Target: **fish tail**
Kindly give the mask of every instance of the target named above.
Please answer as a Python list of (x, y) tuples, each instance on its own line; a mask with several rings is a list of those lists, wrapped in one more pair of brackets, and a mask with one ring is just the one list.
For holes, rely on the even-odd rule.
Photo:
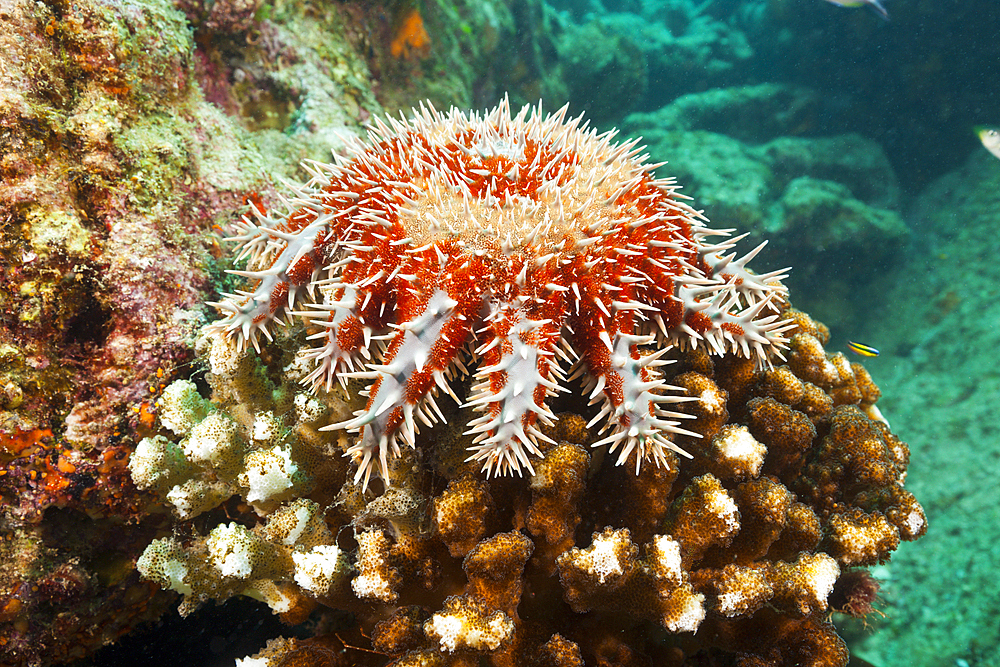
[(881, 17), (886, 21), (889, 21), (890, 19), (888, 12), (881, 2), (878, 0), (871, 0), (870, 5), (878, 14)]

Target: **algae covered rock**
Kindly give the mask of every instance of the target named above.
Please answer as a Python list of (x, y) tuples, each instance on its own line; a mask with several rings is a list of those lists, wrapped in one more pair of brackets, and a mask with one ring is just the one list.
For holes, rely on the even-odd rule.
[(643, 135), (653, 159), (669, 160), (667, 167), (696, 197), (708, 216), (726, 226), (765, 235), (780, 263), (795, 266), (794, 282), (814, 285), (837, 276), (853, 284), (863, 284), (895, 256), (895, 250), (906, 242), (910, 231), (898, 211), (900, 188), (890, 163), (878, 143), (854, 133), (816, 138), (807, 135), (817, 108), (816, 95), (807, 89), (770, 84), (686, 95), (654, 113), (630, 115), (624, 125), (630, 133)]
[(596, 21), (579, 26), (569, 24), (559, 43), (560, 62), (568, 90), (570, 104), (576, 110), (585, 111), (589, 119), (599, 125), (612, 122), (637, 105), (647, 93), (648, 77), (646, 56), (634, 41), (627, 36), (603, 29)]
[(701, 92), (683, 94), (655, 111), (631, 114), (624, 120), (622, 127), (628, 134), (640, 134), (651, 144), (656, 144), (662, 134), (680, 130), (687, 131), (702, 130), (725, 135), (749, 144), (758, 144), (786, 135), (798, 135), (810, 128), (819, 112), (820, 98), (816, 92), (805, 87), (773, 83), (766, 84), (715, 88)]

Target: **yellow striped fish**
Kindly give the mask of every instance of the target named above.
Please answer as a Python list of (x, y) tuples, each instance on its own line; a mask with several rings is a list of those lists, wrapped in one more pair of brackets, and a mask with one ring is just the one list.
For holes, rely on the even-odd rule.
[(880, 354), (879, 350), (871, 346), (864, 344), (851, 341), (848, 341), (848, 348), (857, 355), (868, 357), (875, 357)]

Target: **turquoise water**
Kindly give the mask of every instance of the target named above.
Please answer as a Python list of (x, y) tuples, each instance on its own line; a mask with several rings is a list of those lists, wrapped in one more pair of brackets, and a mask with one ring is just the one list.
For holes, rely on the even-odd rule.
[[(1000, 162), (981, 145), (972, 126), (1000, 123), (1000, 10), (996, 2), (887, 1), (888, 22), (867, 7), (846, 8), (821, 0), (745, 0), (594, 2), (555, 2), (569, 32), (588, 31), (592, 52), (600, 52), (598, 35), (642, 57), (642, 74), (632, 74), (642, 93), (618, 98), (629, 108), (601, 106), (602, 82), (574, 87), (574, 105), (608, 115), (603, 121), (646, 135), (654, 161), (664, 160), (715, 224), (770, 238), (771, 246), (760, 261), (795, 265), (790, 281), (794, 301), (830, 326), (834, 337), (829, 348), (845, 350), (847, 338), (880, 347), (881, 356), (863, 361), (883, 391), (882, 411), (913, 452), (907, 486), (923, 502), (931, 528), (922, 540), (901, 546), (890, 563), (873, 569), (882, 583), (883, 617), (871, 620), (868, 627), (840, 622), (854, 654), (875, 665), (1000, 665), (1000, 592), (995, 569), (1000, 559), (1000, 471), (998, 337), (997, 233), (1000, 222)], [(766, 83), (806, 88), (750, 92), (741, 87)], [(635, 61), (616, 62), (623, 71)]]

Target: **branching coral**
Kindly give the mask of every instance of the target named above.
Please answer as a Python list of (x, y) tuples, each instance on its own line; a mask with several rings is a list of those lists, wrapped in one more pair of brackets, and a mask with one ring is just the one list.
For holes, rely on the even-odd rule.
[[(165, 392), (160, 413), (184, 435), (158, 436), (159, 457), (134, 459), (133, 466), (165, 500), (180, 486), (212, 477), (246, 501), (237, 522), (224, 521), (206, 535), (157, 540), (138, 563), (145, 576), (185, 595), (182, 612), (203, 601), (243, 594), (263, 600), (290, 622), (320, 607), (354, 610), (374, 652), (352, 656), (355, 664), (462, 665), (475, 654), (491, 656), (492, 664), (632, 664), (643, 655), (666, 664), (685, 664), (701, 655), (741, 654), (761, 665), (845, 665), (847, 652), (826, 619), (832, 607), (860, 616), (871, 611), (871, 600), (857, 584), (859, 567), (885, 560), (901, 540), (914, 540), (926, 530), (922, 509), (902, 486), (909, 452), (861, 396), (872, 396), (870, 378), (856, 365), (848, 375), (830, 373), (819, 387), (798, 376), (790, 365), (747, 373), (743, 360), (729, 355), (716, 359), (698, 350), (674, 351), (672, 384), (692, 388), (700, 400), (683, 405), (700, 437), (682, 441), (694, 458), (682, 464), (673, 456), (669, 467), (621, 467), (589, 446), (599, 438), (579, 414), (561, 413), (554, 426), (544, 426), (543, 456), (529, 480), (483, 479), (472, 462), (455, 463), (454, 454), (471, 440), (438, 427), (427, 434), (438, 449), (426, 459), (409, 449), (389, 467), (392, 485), (379, 494), (352, 484), (348, 459), (349, 439), (318, 431), (318, 424), (350, 409), (339, 391), (319, 394), (312, 409), (303, 409), (297, 384), (308, 371), (287, 353), (265, 367), (224, 337), (215, 336), (207, 353), (219, 373), (208, 376), (218, 402), (204, 402), (182, 381)], [(312, 484), (291, 485), (297, 500), (255, 504), (240, 472), (252, 458), (253, 406), (262, 415), (280, 415), (286, 446), (312, 462)], [(230, 434), (215, 441), (220, 453), (242, 441), (242, 463), (196, 464), (188, 458), (186, 439), (222, 419), (233, 419)], [(782, 314), (797, 323), (791, 341), (807, 335), (810, 352), (835, 367), (839, 355), (824, 352), (821, 328), (803, 314), (789, 309)], [(276, 642), (258, 657), (265, 665), (319, 650), (314, 642)], [(831, 389), (859, 400), (808, 416), (797, 408), (816, 405), (815, 392), (832, 405)], [(448, 425), (473, 418), (468, 408), (446, 410)], [(744, 415), (745, 424), (709, 419), (719, 415)], [(803, 376), (823, 365), (818, 357), (801, 367)], [(586, 407), (569, 399), (558, 405)], [(284, 471), (283, 458), (269, 465)]]

